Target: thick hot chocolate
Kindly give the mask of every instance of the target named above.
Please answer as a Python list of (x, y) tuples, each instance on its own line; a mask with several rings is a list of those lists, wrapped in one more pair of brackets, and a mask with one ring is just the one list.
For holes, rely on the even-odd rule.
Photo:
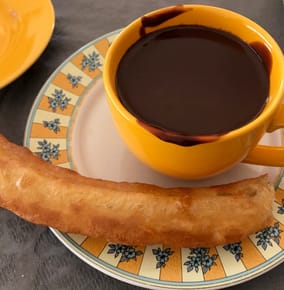
[(185, 25), (162, 29), (145, 35), (141, 39), (128, 49), (120, 62), (117, 73), (116, 85), (121, 102), (137, 119), (145, 124), (164, 131), (193, 136), (208, 135), (220, 135), (243, 126), (258, 116), (265, 104), (269, 93), (269, 68), (258, 52), (257, 44), (249, 45), (237, 37), (227, 32), (201, 26), (189, 26)]

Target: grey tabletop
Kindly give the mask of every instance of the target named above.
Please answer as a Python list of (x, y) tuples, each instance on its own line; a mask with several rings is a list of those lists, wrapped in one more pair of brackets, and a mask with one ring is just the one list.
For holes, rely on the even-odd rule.
[[(37, 94), (50, 74), (71, 54), (88, 42), (108, 32), (121, 28), (137, 17), (156, 8), (176, 4), (176, 1), (162, 0), (128, 0), (115, 1), (107, 0), (53, 0), (56, 17), (56, 24), (54, 33), (48, 46), (36, 63), (26, 71), (23, 75), (0, 91), (0, 132), (17, 144), (22, 144), (26, 122), (30, 109)], [(34, 225), (23, 220), (5, 209), (0, 209), (0, 289), (20, 289), (24, 290), (39, 289), (107, 289), (117, 290), (122, 289), (143, 289), (114, 279), (92, 268), (83, 262), (61, 244), (48, 228)], [(231, 9), (246, 15), (260, 24), (269, 31), (284, 50), (284, 3), (280, 0), (256, 0), (252, 1), (240, 0), (208, 1), (187, 1), (187, 3), (199, 3), (215, 5)], [(239, 285), (233, 286), (229, 289), (257, 290), (266, 289), (282, 290), (284, 286), (284, 263), (259, 277)]]

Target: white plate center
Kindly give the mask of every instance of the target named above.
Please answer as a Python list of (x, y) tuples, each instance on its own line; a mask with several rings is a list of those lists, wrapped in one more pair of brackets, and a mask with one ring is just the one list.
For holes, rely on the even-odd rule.
[[(103, 83), (102, 79), (99, 79), (94, 86), (84, 98), (81, 103), (75, 118), (74, 123), (71, 140), (71, 153), (75, 169), (82, 175), (92, 177), (118, 181), (142, 182), (155, 184), (168, 187), (179, 186), (203, 186), (214, 185), (234, 181), (245, 178), (258, 176), (267, 172), (271, 181), (275, 179), (279, 173), (279, 168), (243, 164), (239, 164), (228, 171), (215, 177), (199, 180), (181, 180), (168, 177), (154, 171), (143, 164), (129, 151), (120, 138), (113, 123), (106, 99)], [(261, 141), (262, 144), (271, 145), (281, 145), (281, 135), (279, 130), (269, 134), (265, 134)]]

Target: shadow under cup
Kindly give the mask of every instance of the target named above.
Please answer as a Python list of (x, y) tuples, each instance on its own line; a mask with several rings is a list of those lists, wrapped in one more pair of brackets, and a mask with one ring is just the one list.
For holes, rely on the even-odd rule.
[[(266, 31), (254, 22), (234, 12), (212, 6), (194, 5), (179, 5), (158, 10), (145, 15), (137, 19), (127, 26), (114, 41), (109, 50), (105, 60), (103, 77), (108, 101), (114, 122), (122, 138), (132, 152), (147, 165), (160, 172), (172, 176), (182, 178), (201, 178), (213, 175), (223, 171), (246, 158), (252, 163), (265, 165), (280, 166), (284, 165), (284, 147), (261, 146), (257, 144), (265, 132), (279, 128), (284, 126), (283, 106), (281, 104), (283, 93), (284, 71), (283, 55), (278, 45)], [(182, 25), (190, 25), (207, 27), (227, 32), (236, 36), (255, 49), (262, 59), (269, 73), (269, 93), (266, 104), (262, 112), (253, 120), (240, 128), (231, 131), (225, 134), (213, 134), (206, 136), (186, 136), (182, 133), (182, 137), (198, 140), (194, 146), (183, 146), (174, 142), (168, 142), (157, 136), (157, 128), (143, 122), (129, 112), (121, 102), (117, 90), (116, 82), (117, 78), (117, 71), (122, 58), (132, 45), (149, 33), (169, 27)], [(175, 137), (181, 135), (177, 132), (170, 132)]]

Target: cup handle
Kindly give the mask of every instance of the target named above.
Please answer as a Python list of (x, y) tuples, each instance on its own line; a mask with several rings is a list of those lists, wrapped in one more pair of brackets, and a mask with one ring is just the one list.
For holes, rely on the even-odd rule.
[[(284, 167), (284, 146), (272, 146), (262, 145), (258, 145), (253, 149), (251, 150), (247, 156), (242, 162), (268, 166)], [(270, 125), (267, 130), (267, 132), (272, 132), (278, 129), (283, 128), (284, 128), (284, 104), (282, 104), (273, 119)]]

